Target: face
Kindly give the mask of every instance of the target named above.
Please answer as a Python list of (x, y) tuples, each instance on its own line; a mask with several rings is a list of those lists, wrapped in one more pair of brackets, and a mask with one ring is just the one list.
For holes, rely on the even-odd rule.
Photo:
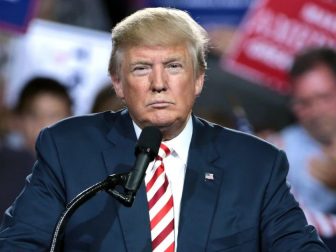
[(120, 71), (119, 76), (112, 76), (113, 84), (117, 95), (124, 100), (135, 123), (142, 128), (151, 125), (159, 127), (163, 133), (165, 139), (171, 139), (180, 133), (183, 129), (191, 113), (194, 102), (196, 98), (202, 90), (204, 78), (204, 73), (195, 77), (192, 59), (188, 52), (187, 46), (181, 45), (178, 46), (160, 47), (161, 46), (148, 47), (144, 46), (132, 47), (123, 51), (123, 58)]
[(31, 102), (27, 111), (23, 113), (22, 120), (22, 124), (21, 124), (27, 147), (34, 153), (34, 148), (36, 139), (41, 129), (62, 119), (71, 115), (70, 109), (65, 101), (61, 98), (57, 96), (51, 94), (43, 93), (44, 94), (37, 95)]
[(326, 144), (334, 138), (336, 134), (336, 78), (328, 68), (324, 66), (320, 66), (310, 71), (296, 79), (294, 83), (293, 96), (293, 110), (299, 121), (307, 130), (307, 131), (321, 143)]

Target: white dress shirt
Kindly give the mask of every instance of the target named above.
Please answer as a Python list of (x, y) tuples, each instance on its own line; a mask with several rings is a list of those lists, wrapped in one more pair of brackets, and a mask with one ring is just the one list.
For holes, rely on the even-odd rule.
[[(172, 190), (174, 206), (174, 221), (175, 229), (174, 227), (175, 237), (175, 250), (176, 252), (177, 245), (178, 227), (179, 223), (180, 207), (186, 169), (188, 157), (189, 148), (193, 131), (192, 118), (190, 116), (186, 125), (182, 132), (179, 135), (172, 139), (164, 142), (173, 152), (163, 160), (164, 165), (166, 174)], [(134, 128), (138, 139), (142, 130), (138, 127), (133, 121)], [(148, 169), (151, 169), (153, 166), (153, 162), (149, 165)]]

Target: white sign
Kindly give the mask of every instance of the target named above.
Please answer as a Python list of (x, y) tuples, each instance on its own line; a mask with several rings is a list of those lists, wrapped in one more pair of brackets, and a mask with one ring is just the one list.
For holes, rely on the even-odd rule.
[(34, 20), (25, 35), (13, 40), (11, 49), (13, 57), (9, 61), (7, 80), (9, 85), (7, 89), (6, 100), (7, 104), (14, 105), (21, 88), (29, 79), (37, 75), (48, 76), (57, 79), (69, 87), (74, 100), (74, 110), (75, 114), (82, 114), (90, 111), (94, 96), (99, 89), (110, 81), (108, 75), (108, 64), (111, 48), (111, 37), (109, 33), (100, 32), (86, 29), (39, 20)]

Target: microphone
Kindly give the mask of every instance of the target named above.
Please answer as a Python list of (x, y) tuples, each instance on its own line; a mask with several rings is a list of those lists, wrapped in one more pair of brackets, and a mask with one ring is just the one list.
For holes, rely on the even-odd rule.
[[(103, 181), (88, 188), (75, 197), (66, 207), (66, 209), (62, 214), (56, 226), (53, 236), (50, 252), (54, 252), (59, 246), (58, 237), (59, 239), (59, 234), (63, 234), (64, 225), (68, 219), (81, 204), (94, 196), (98, 191), (105, 190), (114, 196), (126, 206), (131, 207), (134, 201), (135, 196), (144, 178), (146, 170), (150, 162), (157, 156), (162, 138), (162, 134), (158, 128), (153, 126), (149, 126), (144, 128), (141, 133), (135, 149), (136, 161), (133, 169), (127, 176), (124, 174), (113, 174)], [(126, 195), (124, 195), (113, 189), (115, 186), (123, 184), (125, 183), (124, 187)]]
[(148, 126), (143, 129), (141, 133), (137, 144), (135, 148), (135, 153), (136, 159), (135, 163), (134, 168), (130, 173), (128, 177), (124, 187), (126, 192), (129, 197), (129, 202), (130, 206), (132, 205), (136, 194), (144, 178), (146, 170), (150, 162), (154, 160), (154, 159), (158, 154), (159, 149), (162, 139), (162, 134), (160, 130), (156, 127), (152, 126)]

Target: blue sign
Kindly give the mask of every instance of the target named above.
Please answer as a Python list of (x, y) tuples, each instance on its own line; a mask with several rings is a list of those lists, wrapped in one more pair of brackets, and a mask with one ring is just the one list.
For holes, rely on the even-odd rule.
[(241, 21), (249, 8), (253, 0), (147, 0), (148, 5), (151, 6), (156, 7), (160, 6), (165, 7), (172, 7), (188, 11), (193, 18), (199, 23), (205, 26), (222, 24), (227, 25), (237, 26)]
[(3, 29), (11, 31), (21, 32), (25, 32), (30, 21), (33, 17), (33, 13), (34, 13), (37, 0), (0, 0), (0, 29)]

